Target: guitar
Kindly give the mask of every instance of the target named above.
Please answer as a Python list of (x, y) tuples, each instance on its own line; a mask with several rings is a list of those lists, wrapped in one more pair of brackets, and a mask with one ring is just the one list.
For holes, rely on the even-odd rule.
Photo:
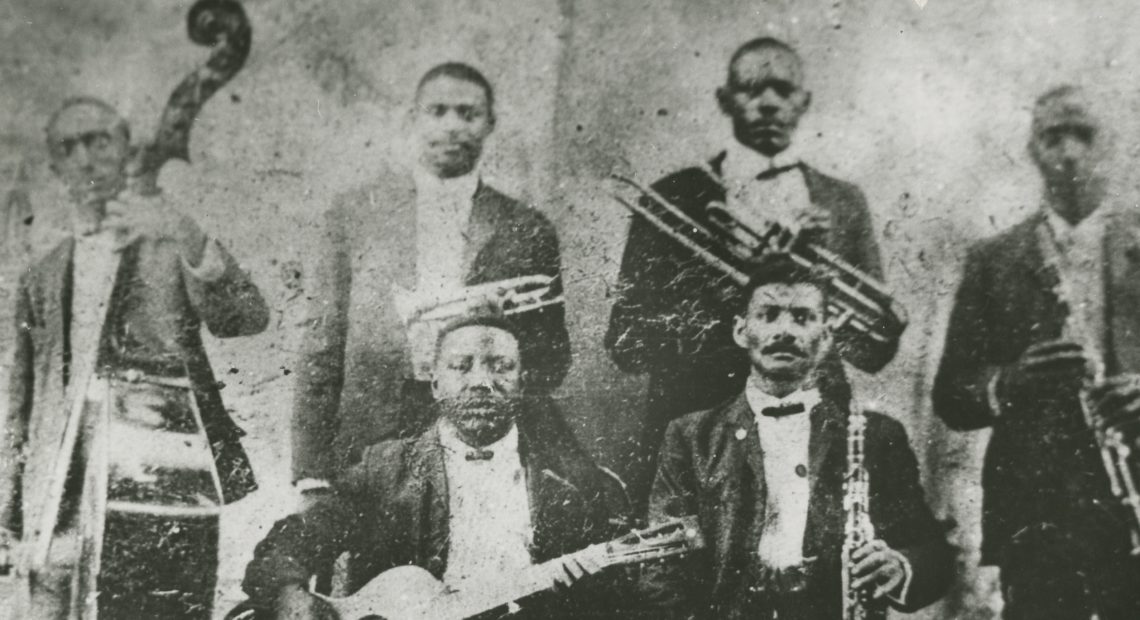
[(462, 583), (451, 586), (443, 584), (422, 568), (415, 566), (403, 566), (391, 569), (379, 575), (350, 597), (334, 598), (317, 595), (334, 609), (341, 620), (367, 620), (377, 618), (388, 620), (465, 620), (503, 606), (516, 607), (515, 602), (527, 596), (552, 589), (556, 583), (556, 575), (564, 574), (564, 567), (571, 561), (599, 571), (607, 567), (644, 562), (678, 555), (702, 548), (704, 544), (695, 516), (689, 516), (635, 531), (611, 541), (590, 546), (577, 552), (533, 566), (519, 574), (465, 588)]

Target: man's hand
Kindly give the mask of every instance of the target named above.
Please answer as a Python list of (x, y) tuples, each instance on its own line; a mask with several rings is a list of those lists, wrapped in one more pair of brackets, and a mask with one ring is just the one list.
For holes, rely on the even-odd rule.
[(1128, 373), (1111, 377), (1099, 384), (1092, 386), (1089, 391), (1089, 397), (1091, 401), (1093, 417), (1096, 423), (1102, 427), (1129, 421), (1140, 420), (1140, 374)]
[(9, 577), (13, 576), (26, 568), (27, 564), (25, 555), (30, 551), (28, 545), (22, 542), (19, 535), (5, 528), (0, 527), (0, 577)]
[(332, 493), (331, 487), (323, 486), (302, 490), (298, 494), (298, 499), (297, 512), (307, 512), (317, 505), (325, 501)]
[(799, 227), (800, 235), (807, 235), (810, 240), (817, 241), (823, 241), (832, 228), (832, 216), (829, 210), (818, 207), (814, 205), (797, 217), (796, 224)]
[(155, 243), (175, 243), (182, 257), (193, 266), (199, 263), (206, 241), (205, 234), (195, 226), (187, 224), (177, 212), (169, 208), (160, 197), (140, 197), (124, 191), (116, 200), (108, 202), (106, 206), (107, 211), (103, 226), (117, 232), (116, 250), (121, 250), (141, 238), (145, 238)]
[(334, 609), (326, 602), (309, 593), (305, 588), (299, 585), (290, 585), (282, 589), (278, 596), (276, 603), (276, 619), (281, 620), (337, 620), (337, 615)]
[(1034, 344), (1029, 347), (1014, 364), (1003, 369), (1001, 379), (1002, 388), (1015, 394), (1044, 385), (1066, 385), (1079, 386), (1090, 374), (1088, 362), (1081, 346), (1071, 340), (1057, 339)]
[(893, 594), (903, 585), (906, 578), (905, 560), (901, 553), (892, 549), (883, 541), (875, 539), (856, 549), (851, 556), (855, 563), (852, 569), (852, 587), (856, 589), (873, 588), (871, 598), (876, 599)]
[(565, 589), (570, 587), (586, 576), (592, 574), (599, 572), (603, 567), (598, 561), (593, 558), (587, 557), (580, 559), (570, 557), (560, 564), (560, 570), (554, 575), (556, 587), (560, 589)]

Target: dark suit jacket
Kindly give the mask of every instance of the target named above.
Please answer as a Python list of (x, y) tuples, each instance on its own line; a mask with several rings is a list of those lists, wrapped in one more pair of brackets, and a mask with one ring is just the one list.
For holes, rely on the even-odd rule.
[[(1002, 410), (999, 418), (990, 410), (987, 393), (990, 380), (1006, 366), (1014, 363), (1031, 343), (1059, 337), (1063, 315), (1052, 292), (1054, 279), (1043, 263), (1035, 229), (1044, 224), (1044, 213), (1035, 214), (1008, 231), (970, 247), (949, 325), (944, 352), (934, 386), (934, 412), (952, 428), (964, 431), (994, 426), (984, 465), (983, 561), (998, 562), (1004, 546), (1014, 532), (1047, 523), (1063, 523), (1072, 519), (1087, 521), (1101, 511), (1087, 511), (1094, 501), (1107, 498), (1108, 480), (1078, 406), (1075, 386), (1043, 385), (1026, 394), (1000, 394)], [(1133, 213), (1108, 214), (1104, 255), (1107, 340), (1106, 373), (1140, 372), (1140, 277), (1140, 217)], [(1120, 526), (1110, 528), (1123, 537)]]
[[(627, 372), (650, 373), (649, 400), (650, 424), (660, 426), (679, 415), (714, 406), (723, 396), (741, 390), (749, 368), (746, 354), (733, 342), (731, 333), (736, 304), (724, 301), (719, 292), (729, 284), (726, 277), (639, 217), (633, 217), (619, 275), (619, 291), (611, 313), (605, 344), (617, 366)], [(865, 198), (857, 186), (827, 176), (804, 164), (801, 168), (812, 203), (830, 212), (832, 225), (824, 245), (856, 267), (876, 277), (882, 278), (879, 254)], [(711, 201), (725, 201), (725, 190), (696, 166), (670, 175), (652, 184), (655, 191), (699, 221), (706, 221), (705, 210)], [(710, 161), (713, 168), (719, 172), (724, 153)]]
[[(244, 434), (226, 412), (199, 333), (203, 322), (217, 338), (259, 334), (268, 324), (268, 308), (255, 285), (227, 252), (222, 253), (227, 268), (219, 280), (202, 283), (184, 270), (172, 243), (157, 244), (145, 238), (125, 249), (115, 281), (97, 360), (99, 367), (134, 367), (162, 374), (188, 372), (210, 442), (226, 503), (236, 501), (256, 488), (250, 465), (239, 439)], [(68, 392), (73, 356), (70, 345), (74, 240), (69, 237), (26, 271), (20, 279), (15, 314), (16, 338), (9, 382), (9, 401), (0, 461), (2, 525), (19, 532), (22, 524), (36, 524), (71, 405)], [(197, 226), (184, 217), (181, 226)]]
[[(348, 552), (348, 590), (355, 591), (385, 570), (402, 565), (417, 565), (441, 579), (446, 569), (449, 537), (449, 506), (444, 457), (435, 425), (416, 438), (381, 442), (366, 449), (361, 462), (349, 468), (336, 485), (336, 492), (311, 510), (279, 521), (256, 549), (253, 561), (249, 564), (243, 586), (255, 606), (268, 607), (284, 584), (303, 584), (343, 552)], [(526, 474), (534, 536), (532, 558), (539, 563), (621, 535), (629, 524), (624, 493), (618, 481), (595, 466), (576, 444), (562, 444), (546, 425), (547, 416), (526, 415), (519, 422), (519, 448)], [(549, 608), (540, 605), (532, 617), (611, 617), (608, 608), (619, 618), (621, 606), (607, 587), (603, 592), (583, 581)]]
[[(686, 560), (665, 564), (645, 581), (652, 602), (672, 617), (721, 618), (765, 618), (770, 611), (760, 597), (749, 593), (758, 562), (755, 555), (763, 522), (766, 492), (761, 448), (754, 415), (743, 394), (715, 408), (688, 415), (669, 424), (650, 501), (650, 520), (687, 514), (697, 514), (708, 548)], [(870, 512), (877, 536), (908, 557), (914, 572), (903, 610), (924, 607), (940, 596), (949, 583), (952, 555), (939, 527), (925, 502), (915, 459), (901, 424), (883, 415), (868, 411), (865, 443), (870, 485)], [(780, 618), (811, 619), (838, 619), (841, 600), (840, 555), (844, 537), (843, 480), (846, 467), (846, 412), (827, 398), (812, 410), (808, 468), (811, 487), (803, 556), (819, 557), (800, 605), (781, 611)]]
[[(358, 459), (363, 448), (377, 441), (423, 429), (425, 421), (412, 419), (411, 411), (422, 415), (429, 391), (421, 382), (414, 382), (404, 327), (392, 304), (392, 285), (415, 289), (417, 269), (415, 185), (410, 174), (387, 171), (373, 184), (340, 196), (325, 215), (318, 270), (310, 277), (312, 306), (297, 376), (293, 413), (293, 479), (311, 478), (332, 479), (344, 466)], [(560, 255), (557, 234), (544, 215), (482, 183), (475, 194), (465, 250), (468, 286), (532, 274), (560, 275)], [(536, 369), (527, 376), (527, 386), (537, 393), (548, 393), (560, 384), (570, 365), (570, 350), (563, 306), (557, 305), (517, 317), (524, 368)]]

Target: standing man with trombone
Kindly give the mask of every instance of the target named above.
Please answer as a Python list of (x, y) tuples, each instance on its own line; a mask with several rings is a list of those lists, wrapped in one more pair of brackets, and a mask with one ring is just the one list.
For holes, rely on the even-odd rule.
[(1140, 554), (1140, 498), (1127, 482), (1137, 472), (1135, 451), (1140, 407), (1140, 216), (1110, 204), (1105, 170), (1111, 138), (1086, 91), (1063, 85), (1044, 94), (1035, 103), (1029, 151), (1045, 182), (1041, 208), (1015, 227), (971, 247), (951, 318), (943, 357), (934, 388), (934, 412), (955, 430), (993, 429), (983, 469), (982, 563), (1000, 566), (1005, 605), (1004, 619), (1119, 619), (1140, 617), (1140, 558), (1129, 556)]
[[(662, 198), (704, 227), (718, 214), (763, 235), (774, 221), (804, 242), (827, 248), (852, 267), (873, 278), (881, 278), (881, 264), (864, 195), (857, 186), (824, 175), (802, 161), (792, 145), (794, 130), (811, 103), (811, 93), (804, 88), (802, 59), (787, 43), (768, 37), (751, 40), (739, 47), (730, 59), (726, 84), (716, 91), (720, 109), (732, 120), (734, 140), (709, 162), (668, 175), (651, 186), (657, 197), (643, 196), (642, 204)], [(741, 284), (641, 217), (633, 218), (619, 274), (619, 290), (604, 343), (616, 365), (626, 372), (650, 374), (648, 408), (641, 445), (650, 460), (669, 421), (683, 414), (715, 406), (724, 395), (739, 392), (749, 371), (747, 357), (731, 340), (732, 312)], [(871, 347), (854, 346), (842, 338), (836, 343), (841, 354), (866, 371), (876, 371), (892, 359), (898, 340)], [(648, 490), (648, 479), (634, 478), (634, 497), (643, 500)], [(843, 373), (834, 356), (827, 364), (833, 372)], [(846, 381), (839, 381), (840, 390), (849, 391)], [(835, 395), (844, 402), (846, 394)]]

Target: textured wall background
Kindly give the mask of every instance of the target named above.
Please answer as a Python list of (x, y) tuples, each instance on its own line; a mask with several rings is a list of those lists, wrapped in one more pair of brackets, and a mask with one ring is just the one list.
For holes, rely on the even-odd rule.
[[(814, 103), (797, 138), (809, 162), (830, 173), (859, 183), (868, 196), (887, 263), (888, 279), (910, 311), (912, 323), (896, 361), (877, 377), (859, 377), (858, 390), (904, 422), (925, 466), (929, 496), (939, 512), (960, 524), (951, 534), (963, 548), (963, 577), (954, 595), (923, 617), (993, 617), (992, 574), (976, 572), (978, 467), (985, 436), (951, 435), (929, 415), (928, 393), (965, 244), (1012, 224), (1036, 207), (1036, 177), (1024, 152), (1031, 100), (1053, 83), (1076, 81), (1100, 87), (1119, 131), (1121, 200), (1131, 201), (1132, 165), (1138, 147), (1136, 63), (1140, 22), (1130, 0), (1007, 2), (996, 0), (862, 1), (692, 0), (456, 0), (303, 2), (299, 0), (247, 0), (255, 38), (247, 67), (205, 108), (192, 137), (192, 164), (168, 165), (160, 182), (175, 202), (234, 250), (274, 304), (275, 320), (269, 332), (255, 338), (209, 343), (215, 367), (228, 385), (223, 395), (243, 426), (263, 490), (227, 510), (219, 611), (240, 596), (236, 583), (257, 539), (271, 522), (294, 507), (288, 480), (287, 423), (313, 225), (333, 193), (368, 178), (386, 157), (400, 157), (403, 114), (419, 74), (438, 61), (460, 58), (482, 68), (497, 88), (500, 125), (488, 148), (484, 173), (495, 185), (533, 201), (555, 221), (562, 234), (575, 363), (561, 395), (581, 436), (602, 462), (632, 476), (630, 439), (641, 411), (642, 381), (616, 372), (600, 347), (626, 227), (626, 213), (607, 197), (601, 178), (617, 167), (647, 179), (714, 154), (731, 135), (712, 98), (734, 46), (761, 33), (785, 38), (803, 52)], [(44, 165), (42, 124), (64, 97), (85, 92), (119, 105), (139, 136), (150, 135), (169, 90), (206, 55), (185, 40), (184, 21), (190, 0), (7, 0), (0, 10), (0, 205), (17, 204), (22, 191), (30, 197), (37, 230), (59, 222), (59, 194)], [(5, 291), (11, 284), (24, 226), (11, 217), (0, 222), (10, 232), (0, 248)]]

